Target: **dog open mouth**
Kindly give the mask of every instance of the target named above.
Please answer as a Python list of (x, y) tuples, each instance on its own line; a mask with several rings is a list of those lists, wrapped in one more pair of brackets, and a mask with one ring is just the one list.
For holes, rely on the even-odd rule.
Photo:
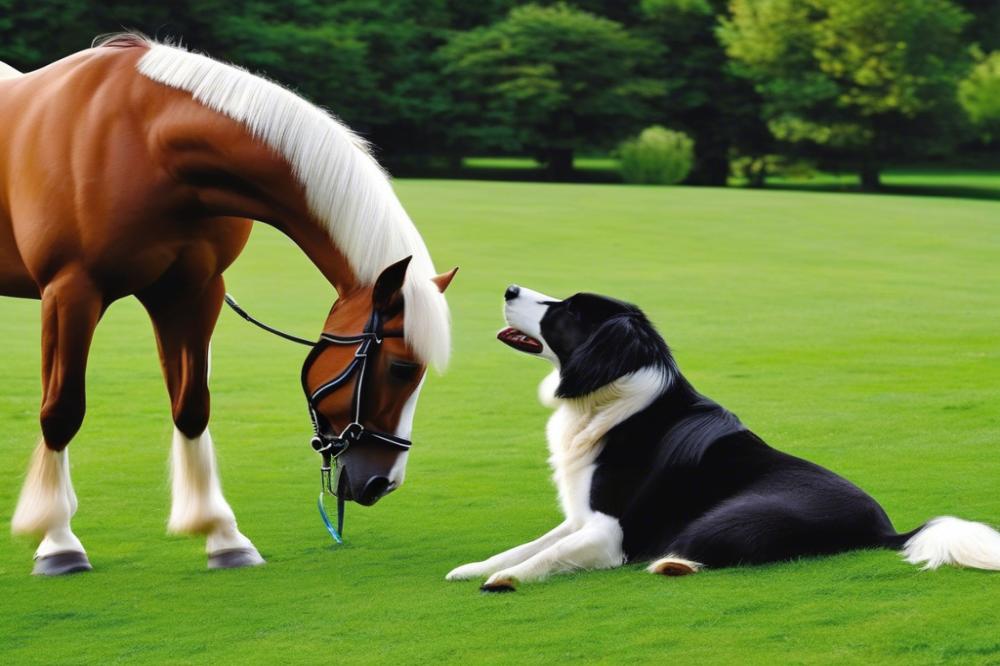
[(528, 353), (537, 354), (543, 352), (543, 346), (541, 342), (517, 329), (512, 327), (506, 327), (497, 334), (497, 339), (511, 347), (517, 350)]

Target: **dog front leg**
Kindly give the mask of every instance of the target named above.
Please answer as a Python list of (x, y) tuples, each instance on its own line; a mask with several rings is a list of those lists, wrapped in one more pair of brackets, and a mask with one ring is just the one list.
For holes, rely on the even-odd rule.
[(451, 581), (465, 580), (488, 576), (498, 571), (518, 564), (551, 546), (574, 532), (575, 528), (569, 521), (565, 521), (549, 532), (535, 540), (500, 553), (483, 561), (466, 564), (458, 567), (447, 574), (446, 580)]
[(619, 567), (624, 561), (622, 545), (622, 531), (617, 519), (597, 512), (587, 521), (583, 527), (520, 563), (493, 573), (481, 588), (486, 591), (509, 591), (514, 589), (517, 582), (528, 582), (542, 579), (552, 574), (584, 569), (602, 569)]

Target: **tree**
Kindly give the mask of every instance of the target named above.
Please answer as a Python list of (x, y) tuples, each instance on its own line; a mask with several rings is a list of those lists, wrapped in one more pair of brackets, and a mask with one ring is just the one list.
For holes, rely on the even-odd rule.
[(1000, 51), (995, 51), (988, 55), (977, 53), (977, 63), (959, 86), (959, 99), (969, 118), (987, 142), (1000, 137)]
[(733, 74), (729, 69), (727, 56), (715, 33), (719, 16), (725, 13), (726, 0), (641, 0), (639, 6), (642, 16), (633, 28), (637, 33), (663, 46), (661, 54), (654, 64), (652, 74), (664, 78), (667, 92), (657, 103), (657, 118), (665, 124), (686, 130), (695, 140), (695, 163), (687, 183), (724, 186), (728, 181), (730, 153), (735, 149), (744, 154), (756, 155), (769, 148), (770, 136), (760, 117), (760, 99), (749, 82)]
[(723, 20), (718, 32), (734, 62), (733, 71), (752, 80), (765, 100), (764, 115), (775, 138), (816, 149), (821, 156), (845, 161), (859, 170), (863, 188), (878, 188), (880, 171), (889, 160), (947, 150), (956, 137), (961, 117), (955, 94), (957, 82), (967, 69), (968, 61), (961, 34), (968, 15), (946, 0), (731, 0), (731, 17)]
[(975, 44), (985, 52), (989, 52), (1000, 49), (1000, 3), (995, 0), (956, 0), (957, 4), (972, 16), (972, 20), (968, 22), (966, 29), (966, 38), (968, 42)]
[(610, 148), (636, 128), (647, 112), (647, 101), (663, 92), (662, 82), (637, 75), (639, 66), (657, 53), (657, 46), (629, 34), (620, 24), (561, 4), (549, 7), (527, 5), (512, 10), (505, 19), (490, 26), (455, 34), (438, 53), (445, 73), (451, 81), (455, 97), (451, 117), (452, 139), (477, 150), (526, 151), (537, 155), (548, 167), (553, 178), (564, 178), (572, 172), (573, 152), (585, 148)]
[(30, 0), (0, 0), (0, 60), (22, 71), (29, 71), (42, 66), (52, 60), (86, 47), (94, 35), (90, 34), (82, 43), (79, 39), (79, 25), (85, 22), (87, 7), (83, 0), (54, 0), (44, 3), (37, 3)]

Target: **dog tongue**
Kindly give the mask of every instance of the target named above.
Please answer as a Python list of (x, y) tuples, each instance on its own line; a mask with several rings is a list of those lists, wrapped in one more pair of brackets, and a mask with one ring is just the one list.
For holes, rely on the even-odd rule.
[(543, 345), (536, 339), (513, 327), (506, 327), (497, 334), (497, 339), (511, 347), (523, 352), (532, 353), (540, 353), (543, 349)]

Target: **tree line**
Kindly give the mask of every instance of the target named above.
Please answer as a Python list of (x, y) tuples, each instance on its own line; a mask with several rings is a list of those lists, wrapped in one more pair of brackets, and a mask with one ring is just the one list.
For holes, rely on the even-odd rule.
[(161, 39), (174, 38), (191, 48), (269, 75), (337, 114), (372, 141), (388, 164), (421, 164), (479, 154), (530, 155), (544, 163), (553, 178), (572, 178), (573, 155), (610, 151), (647, 126), (660, 125), (686, 133), (694, 142), (694, 164), (688, 183), (722, 185), (736, 168), (756, 185), (783, 165), (803, 160), (858, 173), (865, 187), (878, 187), (880, 172), (887, 164), (953, 155), (955, 151), (995, 147), (1000, 133), (1000, 4), (992, 0), (576, 0), (521, 2), (514, 0), (391, 0), (287, 1), (182, 0), (166, 3), (113, 0), (0, 0), (0, 60), (28, 71), (85, 47), (95, 35), (128, 27)]

